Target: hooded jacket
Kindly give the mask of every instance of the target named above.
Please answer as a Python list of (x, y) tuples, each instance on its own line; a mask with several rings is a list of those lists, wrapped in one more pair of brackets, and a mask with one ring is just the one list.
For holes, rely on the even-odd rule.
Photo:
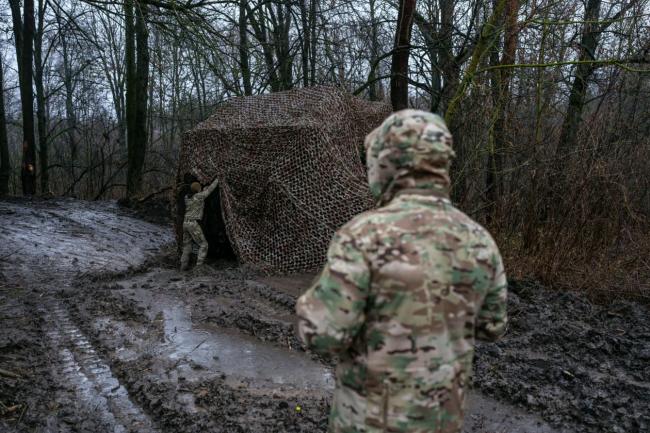
[(449, 199), (449, 166), (454, 155), (451, 136), (441, 117), (421, 111), (405, 110), (392, 115), (366, 138), (369, 187), (381, 206), (353, 219), (335, 234), (327, 255), (327, 263), (315, 283), (297, 302), (298, 332), (307, 347), (320, 354), (337, 354), (340, 360), (336, 372), (336, 385), (329, 422), (330, 433), (427, 432), (456, 433), (462, 430), (465, 395), (471, 370), (475, 337), (494, 341), (504, 333), (506, 326), (506, 279), (500, 254), (494, 241), (486, 230), (452, 205)]

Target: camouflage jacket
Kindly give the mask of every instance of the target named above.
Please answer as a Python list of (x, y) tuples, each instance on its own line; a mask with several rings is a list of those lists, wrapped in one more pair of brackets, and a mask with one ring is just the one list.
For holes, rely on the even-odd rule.
[[(316, 283), (297, 301), (298, 333), (308, 347), (321, 354), (338, 354), (340, 361), (336, 371), (336, 386), (328, 430), (333, 433), (424, 432), (461, 432), (465, 394), (471, 369), (475, 337), (490, 340), (496, 339), (504, 332), (506, 324), (506, 279), (500, 254), (489, 233), (452, 205), (448, 198), (448, 165), (453, 153), (446, 137), (434, 133), (426, 142), (432, 114), (410, 111), (394, 114), (367, 138), (369, 177), (372, 190), (384, 206), (356, 217), (336, 233), (328, 251), (327, 263)], [(424, 133), (390, 137), (393, 130), (407, 127), (425, 129)], [(412, 155), (411, 148), (428, 148), (428, 156)], [(436, 115), (433, 129), (449, 133)], [(402, 121), (416, 115), (421, 116), (415, 125), (404, 125)], [(447, 151), (442, 164), (431, 162)], [(420, 141), (404, 147), (410, 136)], [(403, 147), (392, 153), (386, 150), (392, 146)]]
[(185, 197), (185, 211), (184, 222), (200, 221), (203, 217), (205, 199), (215, 190), (218, 185), (218, 180), (215, 179), (209, 186), (201, 191), (190, 196)]

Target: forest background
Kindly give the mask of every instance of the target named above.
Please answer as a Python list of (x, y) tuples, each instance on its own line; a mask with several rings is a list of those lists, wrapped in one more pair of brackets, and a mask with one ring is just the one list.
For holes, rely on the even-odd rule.
[(581, 289), (603, 299), (622, 295), (650, 301), (650, 9), (649, 0), (494, 0), (490, 1), (440, 0), (361, 1), (291, 0), (0, 0), (0, 182), (0, 195), (55, 195), (92, 200), (147, 197), (171, 191), (182, 132), (209, 116), (216, 106), (230, 98), (322, 84), (337, 86), (370, 100), (390, 102), (394, 108), (415, 107), (443, 114), (454, 135), (457, 158), (453, 167), (453, 198), (461, 209), (488, 227), (498, 240), (512, 276), (537, 279), (554, 287)]

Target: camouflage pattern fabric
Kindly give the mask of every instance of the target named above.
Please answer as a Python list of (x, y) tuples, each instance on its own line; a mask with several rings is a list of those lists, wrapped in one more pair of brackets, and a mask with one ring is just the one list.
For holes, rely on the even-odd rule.
[(183, 225), (183, 247), (181, 259), (181, 269), (184, 270), (188, 268), (193, 242), (199, 246), (197, 258), (197, 266), (203, 264), (208, 252), (208, 243), (198, 222), (203, 218), (205, 199), (218, 187), (218, 181), (214, 180), (207, 188), (202, 191), (186, 197), (185, 200), (186, 210)]
[(197, 221), (185, 222), (183, 225), (183, 247), (181, 259), (181, 270), (185, 270), (188, 268), (190, 256), (192, 249), (193, 243), (195, 243), (200, 247), (197, 256), (197, 266), (203, 264), (208, 252), (209, 245), (204, 235), (201, 227)]
[(449, 166), (453, 155), (451, 136), (442, 119), (432, 114), (419, 111), (406, 110), (394, 114), (367, 137), (368, 176), (372, 191), (383, 207), (359, 215), (339, 230), (331, 242), (325, 267), (317, 281), (297, 302), (298, 332), (305, 345), (319, 354), (337, 354), (340, 360), (336, 372), (336, 386), (329, 424), (330, 433), (427, 432), (456, 433), (462, 430), (465, 396), (471, 371), (474, 339), (496, 340), (506, 329), (506, 279), (501, 257), (495, 243), (487, 231), (452, 205), (449, 199)]
[(202, 191), (194, 194), (185, 198), (185, 211), (184, 222), (199, 221), (203, 218), (203, 215), (205, 200), (218, 186), (218, 180), (215, 179), (209, 186)]

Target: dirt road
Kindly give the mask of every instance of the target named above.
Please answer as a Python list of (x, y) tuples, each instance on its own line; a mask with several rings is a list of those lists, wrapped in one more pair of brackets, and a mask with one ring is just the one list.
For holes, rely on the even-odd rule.
[[(324, 432), (333, 381), (331, 362), (302, 351), (293, 331), (295, 298), (309, 284), (310, 276), (266, 278), (231, 263), (217, 263), (186, 274), (176, 271), (171, 227), (148, 223), (110, 203), (91, 203), (68, 200), (28, 201), (0, 201), (0, 372), (0, 431), (83, 432)], [(593, 306), (579, 297), (546, 291), (531, 284), (514, 285), (510, 303), (513, 320), (508, 337), (500, 344), (478, 346), (476, 389), (471, 392), (466, 432), (516, 433), (591, 432), (648, 432), (650, 399), (650, 323), (646, 308), (622, 302), (604, 308)]]

